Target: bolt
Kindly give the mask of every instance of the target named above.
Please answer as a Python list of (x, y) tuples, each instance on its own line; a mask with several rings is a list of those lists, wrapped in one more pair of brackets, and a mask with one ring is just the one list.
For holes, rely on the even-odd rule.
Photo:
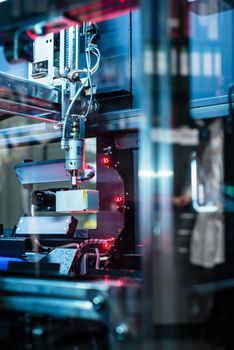
[(117, 326), (115, 330), (115, 332), (117, 340), (122, 341), (124, 340), (127, 335), (129, 330), (127, 325), (125, 324), (121, 324)]
[(101, 295), (97, 295), (93, 298), (92, 302), (95, 309), (98, 310), (102, 307), (105, 301), (104, 297)]

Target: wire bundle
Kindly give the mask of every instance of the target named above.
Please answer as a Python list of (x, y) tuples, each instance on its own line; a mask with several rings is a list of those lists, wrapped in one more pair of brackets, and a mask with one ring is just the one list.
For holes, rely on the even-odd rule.
[[(94, 34), (90, 39), (88, 46), (86, 48), (85, 52), (86, 60), (86, 64), (87, 68), (80, 70), (76, 70), (72, 72), (70, 72), (70, 75), (79, 74), (86, 74), (86, 76), (81, 84), (81, 85), (74, 96), (67, 110), (64, 118), (63, 129), (62, 139), (65, 139), (66, 133), (66, 129), (68, 118), (70, 114), (72, 108), (75, 102), (78, 98), (88, 82), (89, 82), (90, 88), (90, 98), (88, 107), (86, 112), (84, 115), (86, 118), (90, 111), (92, 105), (93, 97), (92, 75), (98, 70), (100, 63), (100, 56), (101, 58), (100, 52), (96, 45), (92, 43), (94, 38), (95, 38), (96, 34)], [(91, 66), (91, 53), (96, 56), (97, 59), (95, 64), (92, 68)]]

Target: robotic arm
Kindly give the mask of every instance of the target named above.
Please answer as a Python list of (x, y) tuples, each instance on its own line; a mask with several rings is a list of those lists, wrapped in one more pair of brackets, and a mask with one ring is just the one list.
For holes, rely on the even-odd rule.
[[(99, 35), (97, 27), (90, 23), (84, 25), (85, 35), (85, 47), (86, 67), (82, 69), (71, 70), (67, 72), (66, 79), (77, 86), (75, 94), (68, 107), (63, 120), (63, 128), (61, 144), (61, 148), (65, 150), (65, 169), (71, 174), (72, 188), (76, 189), (82, 181), (90, 180), (95, 174), (94, 170), (89, 164), (86, 168), (85, 160), (85, 122), (86, 118), (93, 109), (93, 91), (92, 76), (98, 69), (100, 61), (100, 52), (97, 46), (94, 42)], [(72, 110), (74, 105), (78, 99), (82, 98), (82, 95), (87, 87), (89, 88), (89, 96), (90, 96), (86, 111), (78, 115), (72, 114)], [(95, 56), (96, 62), (92, 67), (91, 65), (91, 55)], [(87, 167), (89, 172), (85, 177), (84, 172)]]

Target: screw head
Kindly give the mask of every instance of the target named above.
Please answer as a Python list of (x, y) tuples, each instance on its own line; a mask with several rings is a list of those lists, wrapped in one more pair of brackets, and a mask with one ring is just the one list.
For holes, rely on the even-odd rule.
[(94, 306), (96, 310), (100, 309), (103, 305), (105, 301), (104, 297), (101, 295), (96, 295), (93, 299), (92, 301), (93, 305)]
[(116, 327), (115, 332), (117, 340), (122, 341), (124, 340), (127, 335), (129, 330), (127, 325), (123, 323), (124, 324), (120, 324)]

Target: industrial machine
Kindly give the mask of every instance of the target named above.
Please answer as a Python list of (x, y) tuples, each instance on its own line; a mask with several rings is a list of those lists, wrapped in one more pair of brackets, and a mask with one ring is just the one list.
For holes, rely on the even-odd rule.
[[(1, 74), (1, 115), (7, 127), (1, 131), (7, 135), (2, 144), (3, 150), (6, 146), (14, 149), (32, 145), (13, 165), (18, 184), (13, 196), (20, 192), (24, 197), (18, 218), (11, 216), (10, 220), (4, 220), (1, 241), (1, 272), (4, 285), (8, 277), (12, 287), (18, 285), (21, 291), (2, 291), (6, 297), (2, 311), (6, 316), (0, 322), (6, 326), (8, 333), (1, 336), (1, 347), (30, 348), (101, 348), (135, 346), (141, 333), (138, 317), (140, 310), (140, 259), (141, 255), (140, 238), (135, 235), (137, 183), (137, 152), (139, 145), (137, 126), (140, 112), (137, 108), (133, 109), (132, 92), (133, 86), (132, 81), (132, 54), (130, 50), (133, 34), (132, 21), (140, 22), (139, 11), (131, 12), (139, 4), (131, 1), (125, 4), (94, 2), (79, 4), (54, 4), (55, 11), (50, 19), (46, 13), (34, 18), (32, 11), (26, 22), (25, 13), (15, 15), (21, 26), (14, 29), (9, 23), (1, 27), (2, 56), (6, 67)], [(35, 159), (29, 154), (36, 145), (44, 150), (44, 156)], [(21, 328), (12, 339), (13, 326), (12, 317), (16, 320), (15, 326)], [(15, 16), (14, 11), (7, 9), (9, 2), (1, 4), (3, 10)], [(30, 318), (21, 322), (21, 317), (27, 314)], [(35, 11), (24, 3), (24, 10)], [(70, 322), (69, 326), (64, 328), (64, 322)], [(6, 30), (8, 24), (13, 30)], [(27, 321), (31, 326), (25, 329)], [(125, 120), (130, 124), (126, 129)], [(21, 126), (16, 127), (21, 118)], [(121, 30), (127, 33), (122, 37)], [(19, 67), (23, 67), (21, 76)], [(13, 74), (8, 73), (12, 68)]]
[[(0, 305), (0, 349), (193, 349), (193, 344), (200, 349), (233, 349), (232, 327), (228, 324), (232, 318), (233, 260), (232, 256), (233, 186), (232, 156), (233, 112), (233, 41), (225, 42), (233, 33), (233, 3), (229, 0), (138, 1), (134, 0), (87, 0), (55, 1), (5, 0), (0, 3), (0, 164), (1, 170), (0, 197)], [(220, 330), (211, 335), (213, 329)]]
[[(122, 99), (125, 105), (130, 104), (130, 91), (126, 91), (129, 83), (113, 81), (120, 86), (112, 86), (108, 83), (95, 84), (95, 76), (98, 72), (101, 59), (99, 44), (106, 45), (102, 40), (102, 28), (106, 26), (105, 22), (100, 27), (90, 22), (82, 22), (81, 26), (77, 25), (44, 35), (36, 35), (34, 32), (33, 61), (28, 63), (28, 78), (24, 80), (2, 74), (2, 79), (10, 86), (16, 86), (16, 97), (19, 101), (18, 109), (28, 109), (21, 113), (26, 116), (52, 124), (50, 131), (54, 131), (54, 140), (59, 139), (61, 134), (61, 154), (65, 159), (34, 162), (30, 161), (24, 161), (17, 164), (15, 169), (18, 179), (22, 186), (31, 186), (29, 190), (30, 214), (19, 219), (15, 235), (33, 235), (38, 234), (46, 236), (60, 232), (61, 238), (88, 238), (101, 239), (99, 244), (105, 243), (105, 238), (113, 243), (124, 228), (124, 217), (127, 211), (134, 211), (127, 202), (133, 201), (133, 190), (125, 179), (129, 172), (121, 159), (122, 146), (116, 133), (113, 139), (98, 138), (94, 166), (85, 162), (85, 137), (95, 136), (102, 131), (94, 131), (93, 121), (98, 120), (101, 111), (109, 108), (105, 105), (116, 99)], [(73, 224), (73, 230), (63, 232), (67, 222), (79, 221), (79, 214), (87, 216), (92, 214), (96, 223), (96, 230), (77, 230)], [(132, 150), (138, 147), (137, 140), (137, 134), (129, 134), (133, 139), (125, 156), (129, 153), (129, 166), (133, 167)], [(113, 183), (113, 193), (109, 194), (109, 181)], [(128, 57), (123, 56), (122, 61), (124, 65), (128, 64)], [(134, 242), (129, 247), (129, 253), (134, 253)], [(59, 230), (54, 225), (54, 221), (62, 223)], [(127, 14), (124, 18), (127, 27), (130, 18)], [(40, 184), (40, 190), (34, 190), (34, 184)], [(57, 187), (57, 182), (64, 182), (63, 186)], [(116, 19), (116, 26), (124, 21)], [(96, 177), (96, 188), (91, 180)], [(107, 241), (107, 252), (112, 247)], [(128, 48), (127, 43), (124, 48), (124, 56)], [(112, 108), (119, 109), (115, 102)], [(105, 52), (103, 59), (109, 58)], [(63, 214), (56, 218), (53, 214)], [(49, 137), (53, 139), (53, 132), (51, 132)], [(35, 95), (40, 95), (36, 102)], [(128, 75), (125, 80), (131, 80)], [(8, 113), (12, 111), (6, 107)], [(112, 221), (108, 216), (112, 215)], [(22, 97), (22, 86), (24, 91)], [(51, 108), (53, 103), (53, 113)], [(24, 99), (28, 101), (23, 103)]]

